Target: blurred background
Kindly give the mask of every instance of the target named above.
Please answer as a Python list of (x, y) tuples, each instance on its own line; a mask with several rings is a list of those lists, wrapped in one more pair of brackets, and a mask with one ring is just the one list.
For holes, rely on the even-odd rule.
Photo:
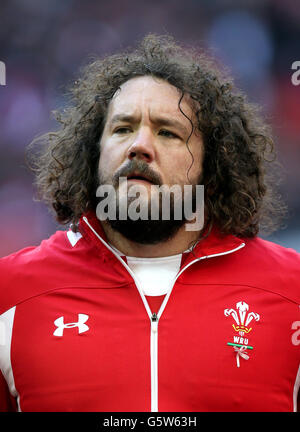
[(227, 66), (230, 70), (238, 87), (248, 94), (250, 101), (260, 104), (267, 119), (272, 124), (279, 158), (284, 168), (284, 183), (281, 187), (281, 192), (290, 210), (284, 228), (266, 238), (280, 244), (300, 251), (300, 200), (299, 196), (300, 168), (300, 85), (292, 85), (292, 63), (300, 60), (300, 11), (299, 2), (294, 0), (188, 0), (181, 1), (175, 0), (108, 0), (0, 0), (0, 60), (6, 64), (6, 86), (0, 84), (0, 256), (4, 256), (26, 246), (39, 244), (42, 239), (48, 237), (57, 229), (67, 229), (58, 225), (44, 204), (33, 201), (34, 189), (32, 185), (33, 177), (26, 167), (24, 157), (25, 147), (37, 136), (57, 127), (50, 112), (64, 106), (66, 86), (76, 79), (79, 69), (95, 55), (103, 56), (133, 45), (147, 33), (170, 34), (180, 42), (204, 48)]

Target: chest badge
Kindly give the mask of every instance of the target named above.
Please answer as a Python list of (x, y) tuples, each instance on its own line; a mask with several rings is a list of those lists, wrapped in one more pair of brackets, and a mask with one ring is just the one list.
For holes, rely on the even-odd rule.
[(239, 301), (236, 305), (236, 309), (231, 308), (231, 309), (228, 308), (224, 310), (224, 315), (227, 317), (231, 316), (234, 322), (233, 322), (232, 326), (235, 332), (233, 336), (232, 342), (227, 342), (227, 346), (232, 346), (236, 355), (237, 367), (240, 367), (240, 357), (246, 360), (250, 359), (248, 353), (246, 354), (247, 350), (253, 350), (253, 346), (249, 345), (249, 334), (252, 330), (253, 323), (260, 321), (260, 315), (255, 312), (249, 311), (249, 305), (243, 301)]

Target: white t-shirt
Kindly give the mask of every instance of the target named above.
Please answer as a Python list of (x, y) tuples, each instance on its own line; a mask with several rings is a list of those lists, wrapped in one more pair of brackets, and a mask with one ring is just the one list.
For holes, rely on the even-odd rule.
[[(176, 255), (157, 258), (145, 258), (126, 256), (128, 266), (131, 268), (139, 282), (145, 295), (148, 296), (159, 296), (167, 294), (170, 289), (171, 289), (174, 279), (180, 268), (182, 255), (181, 253)], [(110, 245), (119, 256), (125, 256), (123, 254), (111, 245)]]

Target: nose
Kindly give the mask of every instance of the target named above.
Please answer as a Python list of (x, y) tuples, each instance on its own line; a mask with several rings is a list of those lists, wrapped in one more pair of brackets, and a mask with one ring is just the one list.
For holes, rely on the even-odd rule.
[(151, 131), (144, 130), (140, 130), (136, 136), (134, 141), (128, 149), (128, 157), (131, 161), (134, 157), (145, 161), (149, 163), (153, 161), (155, 157), (154, 138)]

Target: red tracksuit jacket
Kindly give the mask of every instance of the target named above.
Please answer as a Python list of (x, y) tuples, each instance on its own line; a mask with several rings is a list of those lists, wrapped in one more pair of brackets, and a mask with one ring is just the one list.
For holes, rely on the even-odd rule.
[(0, 402), (2, 411), (14, 409), (12, 402), (16, 401), (16, 409), (23, 411), (232, 411), (296, 411), (300, 377), (300, 257), (296, 252), (258, 238), (242, 239), (232, 236), (222, 236), (215, 228), (208, 238), (200, 241), (192, 253), (184, 254), (172, 291), (164, 299), (160, 306), (148, 303), (125, 260), (115, 255), (107, 244), (98, 220), (92, 212), (80, 219), (80, 233), (74, 242), (71, 231), (59, 231), (36, 247), (29, 247), (0, 260), (0, 364), (2, 375), (0, 382)]

